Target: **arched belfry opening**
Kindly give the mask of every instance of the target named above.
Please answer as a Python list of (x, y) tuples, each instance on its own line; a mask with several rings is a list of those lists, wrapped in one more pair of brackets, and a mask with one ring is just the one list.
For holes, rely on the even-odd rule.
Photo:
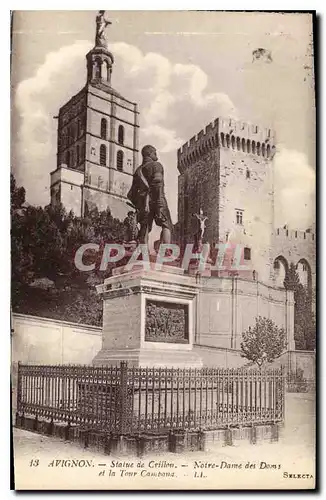
[(111, 82), (112, 68), (114, 61), (113, 54), (106, 49), (102, 47), (95, 47), (86, 55), (87, 63), (87, 82), (102, 83), (111, 86)]
[(273, 267), (274, 281), (276, 286), (284, 288), (284, 281), (286, 277), (289, 270), (289, 266), (288, 262), (284, 257), (280, 255), (274, 260)]

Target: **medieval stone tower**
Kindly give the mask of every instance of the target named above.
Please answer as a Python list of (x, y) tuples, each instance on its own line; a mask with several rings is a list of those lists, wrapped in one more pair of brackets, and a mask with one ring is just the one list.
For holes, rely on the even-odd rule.
[(139, 115), (137, 104), (125, 98), (112, 88), (111, 83), (114, 56), (103, 43), (95, 42), (94, 48), (86, 55), (87, 65), (87, 77), (86, 86), (59, 109), (58, 124), (57, 169), (51, 173), (51, 204), (62, 203), (67, 210), (71, 210), (80, 217), (95, 206), (100, 210), (110, 209), (113, 216), (123, 219), (127, 213), (126, 196), (132, 182), (132, 176), (138, 164), (138, 148)]
[(212, 245), (229, 242), (243, 244), (245, 264), (263, 281), (268, 281), (270, 277), (272, 256), (271, 252), (273, 229), (273, 173), (272, 160), (275, 149), (275, 136), (273, 130), (230, 119), (218, 118), (178, 150), (179, 192), (178, 218), (180, 235), (182, 244), (193, 242), (193, 236), (196, 231), (196, 218), (192, 215), (201, 209), (208, 218), (204, 239)]

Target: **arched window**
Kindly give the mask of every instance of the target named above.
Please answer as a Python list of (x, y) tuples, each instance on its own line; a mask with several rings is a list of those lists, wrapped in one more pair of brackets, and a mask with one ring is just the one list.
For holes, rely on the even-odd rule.
[(106, 140), (107, 138), (107, 120), (104, 118), (102, 118), (101, 121), (101, 130), (100, 134), (101, 138), (102, 139)]
[(109, 72), (108, 74), (108, 66), (107, 61), (103, 61), (102, 66), (102, 75), (101, 75), (104, 80), (108, 81), (109, 77), (108, 79)]
[(119, 125), (118, 130), (118, 143), (122, 145), (124, 144), (124, 127), (121, 125)]
[(230, 137), (228, 133), (226, 136), (226, 144), (229, 149), (230, 146)]
[(305, 260), (307, 259), (300, 259), (296, 267), (300, 282), (303, 286), (308, 288), (308, 293), (311, 297), (312, 276), (311, 269), (309, 263)]
[(106, 166), (106, 146), (103, 144), (101, 144), (100, 149), (100, 165)]
[(243, 138), (241, 142), (242, 142), (242, 151), (245, 152), (246, 152), (246, 142), (244, 138)]
[(237, 150), (240, 151), (241, 147), (241, 141), (239, 137), (237, 137), (236, 142), (237, 146)]
[(246, 174), (246, 178), (249, 179), (250, 177), (250, 171), (247, 167)]
[(96, 59), (94, 65), (94, 78), (101, 78), (101, 61), (100, 59)]
[(250, 153), (251, 151), (251, 143), (249, 139), (247, 141), (247, 152)]
[(74, 158), (74, 152), (72, 149), (70, 157), (70, 162), (72, 169), (75, 165), (73, 164), (75, 163)]
[(117, 153), (117, 170), (119, 171), (123, 171), (124, 154), (123, 151), (119, 150)]
[(252, 153), (255, 154), (256, 154), (256, 145), (255, 141), (252, 141)]
[(232, 150), (233, 149), (235, 149), (235, 138), (232, 134), (231, 139)]
[(221, 143), (224, 148), (225, 146), (225, 135), (222, 131), (221, 136)]
[(278, 256), (274, 261), (273, 265), (274, 273), (274, 281), (276, 285), (283, 288), (284, 286), (284, 281), (288, 272), (289, 268), (289, 266), (287, 260), (282, 256)]
[(270, 156), (270, 145), (267, 145), (267, 158), (271, 157)]
[(70, 168), (70, 151), (67, 151), (65, 157), (65, 162), (68, 168)]
[(259, 141), (257, 144), (257, 155), (260, 156), (261, 152), (261, 145)]
[(77, 166), (79, 165), (80, 161), (80, 149), (79, 145), (77, 145), (76, 150), (76, 156)]
[(262, 156), (265, 157), (266, 151), (265, 143), (263, 143), (262, 146)]
[(81, 133), (81, 124), (79, 119), (77, 122), (77, 137), (80, 137)]

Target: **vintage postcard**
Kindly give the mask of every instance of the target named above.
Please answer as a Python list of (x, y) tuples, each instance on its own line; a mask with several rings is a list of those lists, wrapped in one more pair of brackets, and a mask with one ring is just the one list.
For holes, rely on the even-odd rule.
[(14, 446), (14, 489), (19, 490), (233, 490), (259, 489), (312, 490), (316, 488), (315, 439), (316, 274), (315, 178), (316, 122), (314, 63), (315, 17), (314, 12), (142, 11), (39, 11), (13, 11), (11, 49), (12, 122), (11, 145), (11, 257), (12, 431)]

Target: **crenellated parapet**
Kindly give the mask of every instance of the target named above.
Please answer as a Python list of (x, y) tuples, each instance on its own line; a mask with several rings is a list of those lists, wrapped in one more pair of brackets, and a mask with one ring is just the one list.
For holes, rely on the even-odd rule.
[(193, 164), (209, 151), (216, 148), (232, 149), (244, 153), (261, 157), (267, 159), (272, 159), (275, 153), (275, 132), (271, 129), (237, 120), (218, 117), (202, 130), (194, 136), (178, 150), (178, 169), (180, 173)]
[(272, 249), (273, 259), (282, 260), (289, 266), (291, 262), (296, 265), (300, 262), (305, 264), (310, 270), (312, 277), (315, 275), (316, 269), (316, 252), (315, 229), (314, 227), (306, 230), (290, 229), (286, 226), (274, 229), (274, 236), (272, 244)]
[(294, 229), (288, 229), (286, 226), (281, 228), (276, 228), (274, 235), (277, 241), (283, 241), (281, 240), (287, 241), (292, 240), (296, 241), (305, 242), (308, 244), (315, 241), (315, 232), (311, 229), (304, 230)]

